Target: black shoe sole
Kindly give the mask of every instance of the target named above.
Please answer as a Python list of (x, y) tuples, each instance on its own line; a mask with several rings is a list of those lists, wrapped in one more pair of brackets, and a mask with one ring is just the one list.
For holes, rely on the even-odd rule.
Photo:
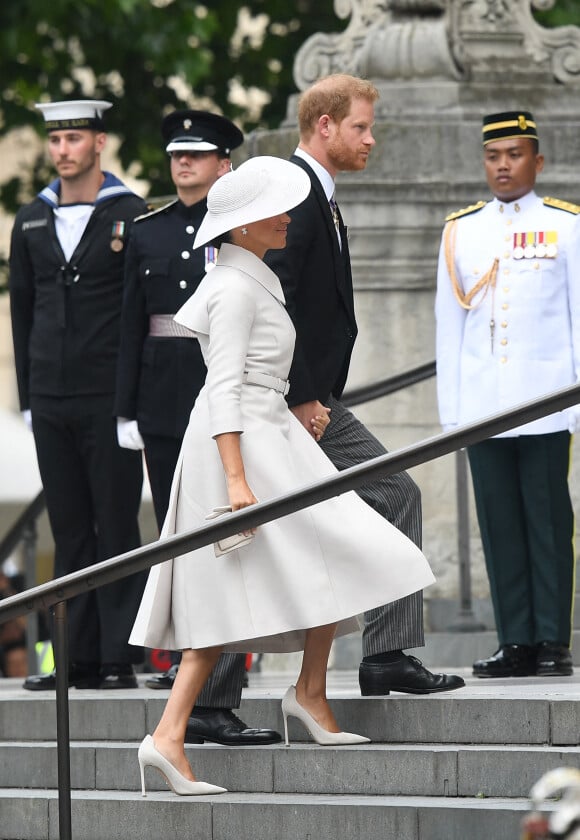
[(190, 735), (186, 733), (185, 742), (187, 744), (202, 744), (205, 742), (213, 743), (228, 747), (261, 746), (269, 746), (280, 743), (282, 742), (282, 738), (275, 740), (247, 740), (231, 742), (205, 736)]
[(145, 683), (145, 687), (154, 690), (171, 690), (174, 681), (162, 683), (160, 681), (148, 680)]
[(488, 679), (515, 678), (519, 678), (532, 677), (537, 675), (536, 671), (529, 671), (518, 673), (513, 672), (507, 673), (479, 673), (473, 670), (473, 676), (477, 678)]
[(361, 685), (361, 696), (388, 696), (392, 690), (392, 692), (403, 693), (417, 695), (423, 695), (446, 692), (453, 691), (465, 687), (464, 682), (463, 684), (454, 686), (447, 686), (439, 688), (420, 688), (397, 686), (390, 686), (388, 690), (380, 690), (365, 688), (364, 690)]
[(552, 669), (548, 668), (544, 669), (542, 668), (538, 668), (535, 675), (542, 677), (563, 677), (572, 676), (574, 672), (573, 667), (568, 668)]

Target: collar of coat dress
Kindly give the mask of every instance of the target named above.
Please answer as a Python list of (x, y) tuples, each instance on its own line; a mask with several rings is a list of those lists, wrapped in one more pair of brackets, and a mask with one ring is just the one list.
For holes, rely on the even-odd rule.
[(208, 293), (214, 280), (214, 272), (218, 270), (220, 266), (234, 269), (250, 276), (282, 304), (286, 303), (280, 282), (277, 276), (263, 261), (250, 251), (235, 245), (226, 243), (221, 246), (216, 264), (205, 276), (196, 291), (186, 302), (174, 317), (175, 321), (196, 332), (208, 334), (208, 321), (206, 301)]

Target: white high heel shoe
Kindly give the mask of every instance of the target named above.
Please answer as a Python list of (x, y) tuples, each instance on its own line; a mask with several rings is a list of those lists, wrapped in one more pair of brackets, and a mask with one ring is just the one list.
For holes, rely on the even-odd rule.
[(141, 778), (142, 796), (146, 796), (144, 774), (145, 766), (155, 767), (165, 778), (174, 793), (184, 796), (195, 795), (208, 795), (228, 792), (224, 788), (200, 781), (192, 781), (185, 778), (157, 749), (151, 736), (147, 735), (142, 742), (138, 751), (138, 757)]
[(295, 686), (291, 685), (287, 691), (282, 701), (282, 710), (284, 722), (285, 744), (289, 746), (287, 718), (293, 716), (300, 720), (313, 739), (318, 745), (327, 746), (351, 745), (356, 744), (369, 743), (370, 739), (361, 735), (345, 732), (331, 732), (320, 726), (310, 714), (297, 702)]

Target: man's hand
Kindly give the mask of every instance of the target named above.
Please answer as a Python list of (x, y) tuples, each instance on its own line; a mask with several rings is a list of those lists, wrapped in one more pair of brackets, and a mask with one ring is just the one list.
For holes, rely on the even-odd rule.
[(145, 446), (144, 442), (139, 431), (137, 421), (119, 417), (117, 419), (117, 437), (118, 443), (121, 448), (125, 448), (133, 450), (143, 450)]
[(291, 407), (291, 411), (316, 441), (320, 440), (330, 420), (329, 414), (331, 409), (322, 405), (318, 400), (316, 400)]

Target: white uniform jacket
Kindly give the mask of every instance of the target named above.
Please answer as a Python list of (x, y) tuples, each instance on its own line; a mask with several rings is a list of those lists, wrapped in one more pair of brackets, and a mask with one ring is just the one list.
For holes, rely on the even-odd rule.
[[(482, 288), (471, 301), (472, 309), (462, 309), (455, 295), (447, 262), (444, 230), (439, 257), (436, 301), (437, 341), (437, 387), (440, 419), (444, 429), (473, 421), (578, 382), (580, 370), (580, 217), (574, 213), (574, 205), (561, 204), (569, 210), (547, 205), (533, 191), (519, 200), (508, 204), (495, 199), (475, 210), (446, 223), (456, 225), (455, 246), (452, 261), (460, 293), (467, 294), (498, 259), (496, 287)], [(498, 436), (576, 431), (578, 406), (527, 424)]]

